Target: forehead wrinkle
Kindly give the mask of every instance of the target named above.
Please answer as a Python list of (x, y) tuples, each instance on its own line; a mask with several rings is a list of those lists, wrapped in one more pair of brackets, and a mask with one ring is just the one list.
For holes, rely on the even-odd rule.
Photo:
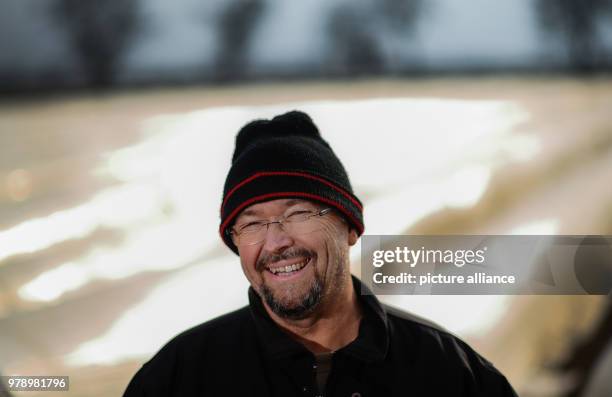
[(252, 216), (257, 215), (258, 212), (252, 209), (247, 209), (243, 211), (239, 214), (239, 217), (246, 216)]
[(305, 203), (312, 204), (310, 201), (301, 199), (289, 199), (284, 203), (286, 208), (297, 204), (301, 204)]

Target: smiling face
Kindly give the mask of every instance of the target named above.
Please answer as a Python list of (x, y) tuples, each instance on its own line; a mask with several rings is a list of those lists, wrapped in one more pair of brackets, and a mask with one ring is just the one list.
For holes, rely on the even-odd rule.
[[(280, 317), (291, 319), (305, 318), (315, 312), (322, 302), (328, 301), (343, 291), (350, 282), (348, 255), (349, 247), (357, 242), (357, 235), (339, 215), (332, 211), (326, 215), (313, 217), (309, 222), (308, 233), (296, 233), (288, 232), (278, 224), (269, 224), (265, 239), (261, 242), (253, 245), (237, 244), (243, 270), (250, 283), (269, 308)], [(318, 212), (325, 207), (309, 201), (296, 199), (280, 199), (252, 205), (243, 211), (236, 220), (234, 229), (238, 229), (253, 222), (260, 221), (271, 221), (304, 211)]]

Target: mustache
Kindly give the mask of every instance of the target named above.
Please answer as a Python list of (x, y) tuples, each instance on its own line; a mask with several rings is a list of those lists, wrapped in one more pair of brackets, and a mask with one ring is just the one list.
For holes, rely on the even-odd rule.
[(280, 253), (265, 253), (260, 256), (256, 263), (256, 270), (262, 270), (268, 264), (297, 257), (308, 257), (313, 258), (317, 255), (313, 252), (304, 248), (299, 248), (289, 248), (284, 251)]

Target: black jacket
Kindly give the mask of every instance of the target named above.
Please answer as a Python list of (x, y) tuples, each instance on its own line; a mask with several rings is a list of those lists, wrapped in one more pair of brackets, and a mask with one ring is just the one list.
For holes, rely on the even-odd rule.
[[(314, 356), (299, 343), (290, 338), (271, 320), (254, 290), (249, 288), (250, 305), (199, 325), (175, 337), (136, 373), (123, 397), (260, 396), (316, 396)], [(457, 396), (510, 397), (516, 395), (506, 378), (486, 360), (455, 336), (381, 304), (373, 295), (360, 295), (361, 288), (367, 288), (353, 276), (353, 282), (363, 307), (363, 315), (357, 339), (335, 353), (324, 396), (362, 397), (371, 396)]]

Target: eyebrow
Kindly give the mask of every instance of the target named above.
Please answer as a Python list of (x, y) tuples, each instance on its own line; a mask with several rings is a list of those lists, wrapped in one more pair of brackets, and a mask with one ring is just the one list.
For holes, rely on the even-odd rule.
[[(287, 208), (293, 206), (297, 204), (301, 204), (307, 202), (306, 200), (300, 199), (290, 199), (285, 202), (285, 207)], [(241, 213), (237, 219), (248, 216), (255, 216), (259, 215), (259, 211), (254, 210), (250, 209), (247, 209)]]
[(289, 207), (298, 204), (307, 203), (308, 201), (301, 199), (289, 199), (285, 204), (286, 207)]

